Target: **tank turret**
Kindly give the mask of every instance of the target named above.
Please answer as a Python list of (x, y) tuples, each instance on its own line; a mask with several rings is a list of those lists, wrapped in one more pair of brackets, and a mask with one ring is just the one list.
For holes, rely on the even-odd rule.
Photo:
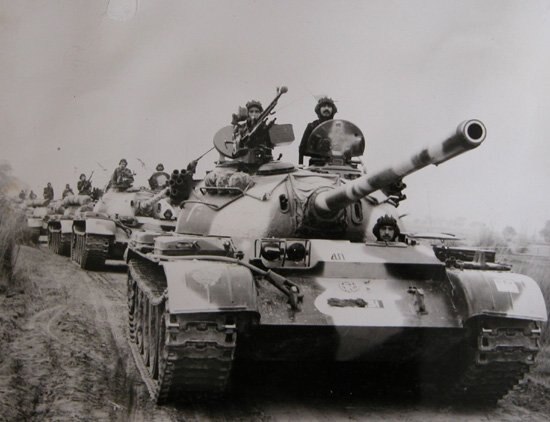
[(398, 367), (420, 376), (413, 379), (411, 388), (429, 388), (447, 400), (493, 404), (524, 376), (540, 348), (541, 327), (547, 319), (544, 298), (535, 281), (525, 276), (497, 270), (494, 266), (452, 266), (438, 259), (432, 249), (405, 237), (375, 236), (373, 229), (377, 222), (402, 225), (391, 193), (384, 201), (370, 195), (376, 191), (392, 192), (404, 177), (431, 164), (437, 165), (481, 145), (487, 132), (479, 120), (469, 120), (461, 124), (453, 136), (377, 173), (361, 175), (352, 159), (364, 151), (364, 139), (356, 126), (341, 119), (322, 123), (309, 151), (316, 151), (314, 165), (304, 169), (282, 161), (236, 154), (231, 132), (220, 130), (215, 137), (216, 148), (232, 159), (220, 164), (189, 192), (189, 197), (183, 201), (174, 234), (132, 237), (127, 252), (130, 347), (153, 398), (158, 403), (178, 399), (178, 392), (202, 395), (223, 392), (228, 386), (234, 361), (270, 361), (317, 362), (322, 370), (330, 365), (357, 365), (373, 380), (377, 371), (387, 375)]

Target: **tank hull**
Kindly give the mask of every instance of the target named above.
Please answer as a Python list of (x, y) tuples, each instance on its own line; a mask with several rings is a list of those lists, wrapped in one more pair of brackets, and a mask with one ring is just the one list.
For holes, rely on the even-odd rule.
[[(493, 404), (509, 390), (527, 371), (539, 350), (540, 326), (546, 319), (546, 309), (539, 289), (530, 278), (508, 272), (448, 269), (423, 247), (398, 244), (355, 243), (317, 239), (309, 241), (309, 262), (300, 269), (295, 261), (286, 267), (279, 262), (273, 270), (286, 275), (304, 296), (298, 310), (289, 305), (288, 297), (264, 278), (258, 278), (237, 260), (227, 262), (214, 256), (162, 257), (156, 253), (170, 244), (184, 244), (206, 249), (205, 237), (176, 235), (172, 237), (156, 237), (153, 252), (141, 253), (130, 246), (129, 255), (130, 327), (135, 360), (145, 368), (143, 374), (153, 397), (159, 403), (177, 399), (182, 392), (187, 396), (225, 391), (230, 382), (233, 363), (294, 364), (324, 368), (335, 365), (344, 365), (361, 369), (406, 367), (418, 372), (427, 385), (436, 386), (442, 398)], [(262, 257), (254, 255), (258, 245), (247, 250), (247, 261), (256, 262)], [(217, 373), (218, 352), (225, 356), (223, 374)], [(211, 344), (210, 352), (189, 348), (191, 344)], [(155, 370), (147, 369), (152, 355), (156, 356)], [(195, 383), (188, 379), (190, 371), (203, 381)], [(276, 239), (281, 242), (293, 242), (297, 239)], [(176, 373), (166, 372), (177, 366)]]

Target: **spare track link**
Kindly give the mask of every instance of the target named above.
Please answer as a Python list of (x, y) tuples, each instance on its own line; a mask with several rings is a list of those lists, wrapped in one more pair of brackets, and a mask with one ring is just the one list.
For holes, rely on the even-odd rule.
[(71, 250), (71, 257), (79, 264), (82, 269), (89, 270), (98, 270), (103, 267), (108, 254), (109, 246), (109, 238), (106, 236), (87, 234), (82, 234), (76, 233), (74, 241), (73, 250)]
[(159, 404), (176, 400), (194, 400), (207, 398), (223, 393), (227, 389), (232, 367), (236, 344), (236, 327), (224, 314), (202, 315), (170, 314), (167, 308), (164, 294), (166, 283), (162, 269), (158, 264), (135, 260), (129, 262), (129, 309), (130, 343), (137, 365), (153, 399)]
[(497, 401), (506, 395), (523, 377), (529, 370), (529, 366), (534, 363), (535, 358), (540, 348), (539, 341), (541, 333), (540, 329), (529, 324), (529, 328), (510, 328), (502, 327), (490, 329), (482, 328), (478, 331), (477, 347), (472, 349), (467, 353), (469, 361), (455, 384), (449, 391), (447, 399), (453, 402), (475, 404), (485, 406), (495, 405)]

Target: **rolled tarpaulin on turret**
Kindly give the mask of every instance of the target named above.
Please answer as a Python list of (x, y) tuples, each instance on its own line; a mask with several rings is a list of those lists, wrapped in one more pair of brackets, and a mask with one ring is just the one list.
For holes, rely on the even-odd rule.
[(66, 196), (63, 200), (63, 206), (68, 206), (85, 205), (91, 202), (92, 198), (88, 195), (68, 195), (70, 196)]

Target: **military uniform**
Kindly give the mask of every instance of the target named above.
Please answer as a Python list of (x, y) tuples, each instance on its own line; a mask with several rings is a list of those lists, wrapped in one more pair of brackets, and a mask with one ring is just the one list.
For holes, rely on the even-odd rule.
[(92, 191), (92, 185), (90, 181), (86, 180), (79, 180), (77, 184), (77, 188), (79, 196), (80, 195), (91, 195)]
[(74, 193), (70, 187), (66, 187), (63, 192), (62, 194), (62, 198), (64, 198), (69, 195), (74, 195)]
[[(299, 164), (303, 164), (303, 158), (306, 153), (307, 144), (310, 136), (314, 129), (321, 124), (329, 120), (333, 119), (337, 111), (336, 107), (333, 100), (327, 97), (322, 97), (324, 98), (319, 99), (318, 103), (315, 108), (315, 112), (319, 118), (311, 122), (307, 125), (303, 135), (301, 141), (299, 148)], [(322, 116), (320, 110), (323, 105), (330, 105), (332, 108), (332, 114), (329, 116)]]
[(45, 200), (53, 200), (54, 196), (54, 191), (52, 187), (50, 186), (46, 186), (43, 191), (43, 196)]
[(128, 186), (132, 184), (134, 180), (133, 174), (131, 170), (127, 168), (123, 168), (117, 167), (114, 171), (110, 181), (110, 186)]

